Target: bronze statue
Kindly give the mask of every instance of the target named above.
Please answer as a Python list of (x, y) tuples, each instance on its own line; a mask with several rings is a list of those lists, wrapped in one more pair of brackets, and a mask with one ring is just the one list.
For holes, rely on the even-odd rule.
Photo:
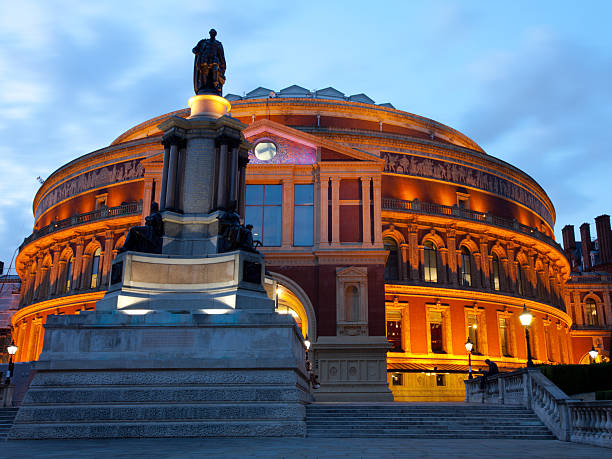
[(124, 243), (119, 252), (131, 251), (148, 253), (161, 254), (162, 250), (163, 222), (158, 203), (152, 201), (150, 215), (145, 218), (145, 226), (139, 226), (130, 228)]
[(226, 80), (225, 75), (226, 65), (222, 43), (215, 39), (217, 32), (212, 28), (209, 33), (211, 38), (200, 40), (192, 51), (195, 55), (194, 70), (194, 90), (196, 95), (205, 94), (209, 94), (222, 95), (222, 88)]

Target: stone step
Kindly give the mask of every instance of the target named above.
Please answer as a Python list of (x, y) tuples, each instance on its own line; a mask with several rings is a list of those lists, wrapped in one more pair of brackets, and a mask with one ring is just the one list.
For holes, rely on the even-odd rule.
[(0, 408), (0, 440), (6, 439), (8, 433), (13, 424), (13, 421), (18, 411), (18, 408)]
[[(538, 420), (534, 420), (517, 423), (513, 423), (507, 422), (503, 423), (487, 422), (474, 423), (470, 422), (449, 422), (441, 421), (437, 422), (405, 421), (397, 420), (395, 421), (386, 421), (376, 422), (376, 426), (421, 426), (425, 427), (450, 426), (472, 426), (476, 425), (485, 427), (502, 428), (512, 428), (517, 427), (522, 428), (534, 426), (537, 427), (543, 424)], [(355, 422), (345, 423), (323, 422), (314, 422), (309, 419), (307, 423), (309, 427), (320, 427), (322, 428), (338, 426), (345, 426), (348, 428), (362, 428), (372, 424), (372, 422)]]
[(37, 439), (70, 438), (126, 438), (151, 437), (155, 438), (166, 437), (239, 437), (274, 436), (304, 437), (306, 433), (303, 423), (295, 421), (266, 421), (252, 420), (233, 422), (220, 420), (216, 422), (153, 421), (128, 422), (108, 422), (100, 423), (94, 422), (55, 424), (44, 423), (20, 425), (15, 423), (8, 437), (13, 440), (33, 438), (34, 434)]
[(268, 404), (228, 403), (224, 404), (159, 404), (153, 405), (111, 404), (65, 406), (32, 406), (24, 405), (16, 419), (16, 423), (57, 422), (77, 422), (85, 420), (108, 421), (136, 421), (144, 419), (154, 419), (159, 421), (172, 419), (184, 421), (201, 420), (216, 420), (255, 419), (260, 420), (283, 419), (295, 419), (304, 420), (304, 407), (299, 404)]
[[(510, 439), (533, 440), (554, 440), (557, 438), (550, 434), (538, 434), (534, 435), (526, 434), (517, 435), (497, 434), (493, 434), (486, 432), (474, 432), (469, 434), (463, 433), (441, 433), (427, 434), (427, 439)], [(329, 432), (320, 434), (308, 434), (308, 437), (329, 438), (401, 438), (424, 439), (423, 433), (417, 433), (415, 434), (386, 432), (384, 433), (365, 433), (361, 432), (352, 434), (348, 434), (340, 432)]]
[(167, 403), (219, 401), (229, 401), (294, 402), (302, 400), (302, 394), (297, 393), (295, 386), (231, 387), (118, 387), (71, 388), (47, 388), (43, 389), (31, 388), (27, 393), (22, 405), (64, 404), (69, 405), (80, 404), (115, 403)]

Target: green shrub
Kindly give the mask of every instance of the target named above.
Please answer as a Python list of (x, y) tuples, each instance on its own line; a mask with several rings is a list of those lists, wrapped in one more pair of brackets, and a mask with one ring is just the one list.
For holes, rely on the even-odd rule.
[(612, 362), (586, 365), (545, 365), (539, 366), (543, 374), (568, 395), (581, 393), (612, 390)]

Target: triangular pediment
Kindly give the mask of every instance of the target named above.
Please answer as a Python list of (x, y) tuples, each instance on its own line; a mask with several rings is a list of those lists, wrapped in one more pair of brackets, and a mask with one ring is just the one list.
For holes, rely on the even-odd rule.
[(367, 278), (367, 267), (360, 267), (350, 266), (343, 268), (336, 268), (336, 276), (339, 278)]
[(361, 94), (357, 94), (349, 96), (349, 101), (358, 102), (369, 104), (375, 104), (375, 101), (373, 100), (365, 94), (363, 93), (359, 93)]
[(307, 148), (316, 150), (318, 154), (317, 161), (363, 161), (377, 163), (384, 163), (384, 160), (373, 154), (352, 148), (337, 142), (322, 138), (276, 122), (271, 120), (263, 119), (249, 125), (243, 132), (246, 140), (252, 143), (260, 140), (266, 138), (274, 139), (276, 137), (295, 143)]

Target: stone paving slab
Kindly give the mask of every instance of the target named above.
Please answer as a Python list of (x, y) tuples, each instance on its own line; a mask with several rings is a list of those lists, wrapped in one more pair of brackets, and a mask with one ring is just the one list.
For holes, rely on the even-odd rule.
[(593, 446), (549, 440), (460, 440), (394, 439), (353, 438), (349, 439), (318, 438), (210, 438), (206, 439), (135, 439), (91, 440), (37, 440), (0, 442), (0, 459), (19, 459), (40, 458), (59, 459), (70, 458), (97, 459), (158, 458), (162, 459), (229, 458), (385, 458), (463, 458), (467, 459), (508, 458), (545, 458), (572, 459), (612, 457), (612, 450)]

